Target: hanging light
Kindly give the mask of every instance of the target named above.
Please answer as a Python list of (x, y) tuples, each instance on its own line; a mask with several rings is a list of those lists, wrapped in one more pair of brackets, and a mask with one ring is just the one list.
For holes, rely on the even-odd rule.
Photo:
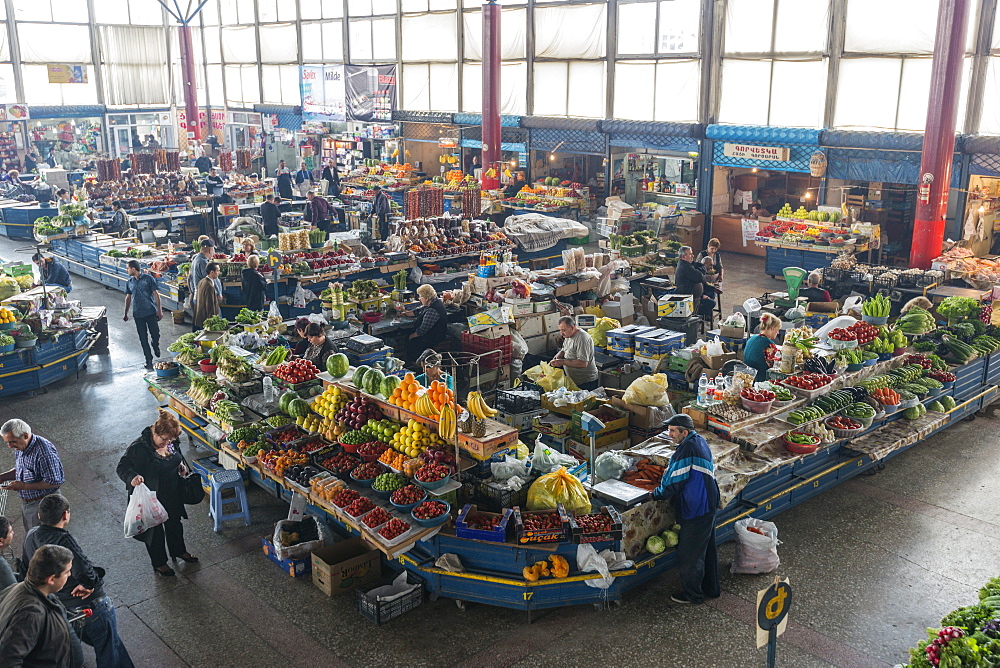
[(812, 198), (812, 194), (811, 191), (807, 190), (804, 195), (805, 199), (810, 199)]
[(554, 154), (550, 154), (549, 159), (551, 161), (555, 161), (555, 159), (556, 159)]
[(752, 173), (757, 173), (758, 171), (759, 170), (755, 167), (753, 168), (752, 169)]
[(985, 208), (984, 206), (980, 206), (978, 210), (978, 213), (982, 214), (985, 213)]

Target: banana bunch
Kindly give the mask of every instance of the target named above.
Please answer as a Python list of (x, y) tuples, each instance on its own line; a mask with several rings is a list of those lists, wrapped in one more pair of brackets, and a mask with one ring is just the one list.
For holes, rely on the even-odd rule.
[(457, 432), (457, 421), (455, 412), (450, 406), (446, 404), (441, 409), (438, 427), (438, 435), (446, 441), (452, 441), (456, 438)]
[(467, 405), (469, 410), (475, 417), (480, 419), (491, 418), (497, 415), (498, 411), (488, 406), (482, 397), (481, 393), (477, 391), (471, 391), (467, 397)]
[(429, 393), (425, 393), (419, 397), (413, 409), (417, 414), (422, 416), (427, 417), (437, 414), (437, 411), (434, 406), (431, 397)]

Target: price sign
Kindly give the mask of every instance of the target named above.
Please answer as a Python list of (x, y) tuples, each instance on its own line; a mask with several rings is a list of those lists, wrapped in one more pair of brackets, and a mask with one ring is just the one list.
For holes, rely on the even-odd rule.
[(744, 218), (741, 221), (743, 246), (745, 247), (748, 241), (754, 241), (759, 231), (759, 220)]
[(276, 250), (272, 249), (268, 251), (267, 260), (268, 264), (272, 269), (281, 264), (282, 257), (281, 253)]
[(759, 591), (757, 597), (757, 632), (756, 636), (758, 649), (766, 645), (768, 649), (767, 662), (768, 668), (774, 668), (776, 657), (776, 643), (777, 637), (783, 634), (787, 625), (787, 616), (792, 600), (792, 589), (787, 579), (780, 579), (775, 577), (773, 584), (765, 590)]

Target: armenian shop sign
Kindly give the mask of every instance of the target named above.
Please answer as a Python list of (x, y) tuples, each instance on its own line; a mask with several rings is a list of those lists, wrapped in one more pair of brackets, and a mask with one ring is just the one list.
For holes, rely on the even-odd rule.
[(723, 153), (726, 157), (752, 160), (789, 161), (790, 151), (788, 147), (772, 147), (766, 146), (725, 143), (723, 149)]

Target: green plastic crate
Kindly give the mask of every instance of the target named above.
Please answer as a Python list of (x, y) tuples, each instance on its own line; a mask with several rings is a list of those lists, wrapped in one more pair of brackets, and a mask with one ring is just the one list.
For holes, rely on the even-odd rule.
[(574, 238), (568, 239), (567, 243), (571, 245), (584, 245), (590, 243), (590, 234), (584, 237)]

